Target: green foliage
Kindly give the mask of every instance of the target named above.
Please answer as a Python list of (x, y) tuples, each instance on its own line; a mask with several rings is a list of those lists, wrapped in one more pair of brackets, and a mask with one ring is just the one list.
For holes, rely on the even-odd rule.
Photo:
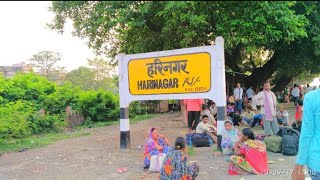
[[(194, 46), (208, 45), (217, 36), (223, 36), (226, 41), (226, 48), (228, 52), (232, 52), (239, 46), (260, 46), (268, 47), (276, 44), (279, 42), (289, 42), (302, 37), (306, 37), (305, 25), (309, 23), (304, 15), (297, 14), (292, 8), (297, 3), (293, 2), (230, 2), (226, 1), (222, 2), (170, 1), (158, 1), (138, 2), (124, 1), (120, 2), (110, 1), (76, 3), (64, 2), (53, 2), (51, 10), (56, 14), (55, 20), (50, 27), (59, 31), (63, 29), (66, 18), (71, 18), (74, 22), (75, 34), (80, 37), (89, 37), (89, 46), (101, 53), (106, 53), (112, 57), (115, 57), (117, 50), (126, 53), (135, 53), (180, 48)], [(105, 49), (107, 42), (112, 47)]]
[(80, 93), (79, 98), (76, 105), (77, 109), (81, 111), (84, 116), (94, 122), (103, 121), (113, 121), (118, 119), (119, 117), (119, 98), (113, 94), (109, 92), (104, 91), (100, 89), (101, 90), (95, 91), (89, 91)]
[(61, 114), (65, 113), (66, 106), (72, 105), (76, 103), (76, 99), (78, 94), (81, 92), (80, 88), (74, 87), (73, 88), (71, 83), (65, 83), (64, 85), (58, 86), (55, 87), (55, 91), (47, 96), (46, 97), (43, 103), (44, 107), (47, 111), (48, 112), (52, 114)]
[(82, 66), (77, 69), (73, 70), (67, 74), (66, 75), (66, 80), (71, 82), (74, 86), (78, 86), (83, 90), (92, 90), (94, 87), (92, 81), (94, 80), (95, 76), (94, 72), (92, 72), (90, 68), (84, 67)]
[(83, 90), (97, 90), (101, 88), (102, 89), (113, 92), (114, 94), (118, 94), (118, 83), (117, 79), (113, 78), (110, 77), (110, 75), (111, 67), (104, 61), (101, 62), (101, 59), (95, 59), (97, 60), (92, 60), (91, 65), (96, 67), (94, 68), (80, 67), (66, 74), (66, 81), (67, 81), (71, 82), (73, 86), (78, 86)]
[(41, 115), (37, 114), (39, 115), (34, 115), (29, 118), (28, 117), (29, 122), (29, 126), (31, 129), (33, 134), (39, 134), (53, 132), (59, 132), (63, 130), (63, 129), (66, 125), (66, 121), (64, 121), (64, 116), (60, 115)]
[[(30, 73), (32, 74), (18, 74), (10, 79), (5, 79), (0, 75), (0, 141), (4, 139), (23, 138), (33, 134), (40, 134), (63, 131), (66, 126), (65, 116), (66, 106), (70, 106), (86, 117), (85, 126), (95, 127), (94, 122), (107, 122), (99, 125), (109, 125), (118, 123), (119, 115), (119, 98), (116, 94), (116, 88), (112, 90), (105, 90), (109, 84), (113, 84), (108, 88), (115, 86), (118, 82), (118, 77), (101, 80), (101, 85), (104, 89), (85, 91), (69, 82), (65, 82), (58, 85), (57, 83), (48, 81), (45, 77)], [(134, 118), (144, 118), (138, 115), (146, 113), (145, 109), (141, 108), (141, 103), (133, 103), (130, 107), (130, 115), (134, 123), (139, 120)], [(158, 101), (150, 101), (150, 103), (154, 103)]]
[(85, 116), (90, 122), (101, 121), (114, 121), (119, 119), (119, 98), (113, 94), (113, 93), (101, 90), (97, 91), (83, 91), (78, 87), (74, 87), (70, 82), (66, 82), (60, 85), (49, 81), (45, 78), (35, 74), (17, 74), (11, 79), (5, 79), (0, 75), (0, 139), (17, 138), (22, 138), (32, 134), (39, 134), (62, 131), (66, 126), (65, 116), (66, 106), (72, 106)]
[[(225, 40), (226, 58), (226, 65), (234, 71), (251, 74), (247, 82), (258, 84), (277, 75), (279, 80), (283, 76), (296, 77), (306, 72), (316, 74), (320, 72), (319, 64), (320, 60), (320, 3), (315, 1), (288, 2), (284, 1), (273, 2), (269, 1), (252, 1), (248, 2), (230, 1), (178, 1), (120, 1), (76, 2), (54, 1), (50, 10), (56, 15), (54, 21), (48, 26), (52, 29), (62, 32), (67, 18), (71, 19), (75, 29), (73, 33), (78, 37), (87, 38), (89, 47), (94, 49), (99, 54), (105, 54), (112, 58), (113, 63), (117, 65), (116, 56), (118, 52), (129, 54), (157, 51), (197, 46), (210, 45), (217, 36), (223, 36)], [(271, 52), (264, 60), (260, 57), (267, 52)]]
[(135, 118), (137, 115), (145, 113), (143, 112), (142, 111), (141, 102), (137, 101), (135, 101), (131, 103), (129, 107), (129, 117), (131, 118)]
[(36, 111), (32, 108), (32, 104), (28, 102), (19, 100), (19, 101), (7, 103), (8, 104), (2, 104), (2, 106), (0, 109), (0, 139), (3, 138), (20, 138), (31, 134), (32, 132), (30, 128), (29, 129), (29, 125), (28, 118)]

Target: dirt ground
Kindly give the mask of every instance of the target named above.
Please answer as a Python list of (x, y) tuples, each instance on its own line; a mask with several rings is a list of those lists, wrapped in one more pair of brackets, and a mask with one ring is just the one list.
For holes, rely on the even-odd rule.
[[(111, 126), (91, 129), (87, 129), (92, 135), (74, 138), (60, 141), (46, 147), (31, 150), (24, 152), (10, 153), (0, 157), (0, 180), (13, 179), (57, 179), (61, 180), (68, 179), (128, 179), (136, 180), (141, 179), (158, 179), (160, 174), (143, 171), (143, 151), (137, 147), (144, 144), (146, 131), (152, 126), (160, 129), (160, 133), (167, 135), (171, 143), (179, 136), (185, 137), (187, 130), (182, 122), (181, 113), (175, 113), (171, 114), (163, 114), (148, 120), (141, 121), (136, 124), (131, 125), (131, 150), (119, 150), (119, 136), (120, 134), (118, 126)], [(232, 179), (291, 179), (291, 172), (294, 165), (295, 157), (283, 156), (282, 154), (268, 153), (269, 160), (274, 161), (276, 164), (270, 164), (270, 174), (267, 176), (229, 176), (227, 173), (228, 164), (223, 156), (219, 156), (211, 150), (217, 146), (215, 144), (214, 147), (196, 148), (196, 154), (188, 159), (191, 161), (197, 161), (200, 166), (200, 173), (197, 179), (221, 179), (225, 180)], [(128, 172), (120, 174), (115, 170), (119, 167), (128, 167)]]

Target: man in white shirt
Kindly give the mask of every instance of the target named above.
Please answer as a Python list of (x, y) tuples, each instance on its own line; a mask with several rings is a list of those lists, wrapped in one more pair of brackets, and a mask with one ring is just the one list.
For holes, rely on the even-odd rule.
[(294, 106), (297, 106), (297, 101), (299, 97), (300, 93), (300, 91), (297, 84), (294, 84), (294, 87), (291, 92), (292, 98), (293, 103), (294, 101)]
[(234, 90), (234, 96), (233, 94), (235, 101), (235, 107), (236, 111), (238, 111), (241, 115), (242, 107), (242, 102), (243, 90), (240, 86), (240, 83), (237, 83), (237, 87)]
[(278, 133), (279, 129), (276, 116), (276, 103), (277, 103), (275, 94), (271, 91), (270, 90), (270, 83), (265, 83), (263, 89), (264, 87), (264, 90), (260, 92), (255, 96), (254, 96), (252, 100), (256, 105), (260, 105), (261, 107), (260, 114), (262, 114), (262, 118), (264, 126), (265, 135), (269, 136), (273, 134), (275, 135)]
[(250, 88), (246, 90), (246, 94), (249, 101), (251, 101), (254, 95), (254, 90), (253, 92), (251, 85)]
[(203, 115), (202, 117), (202, 121), (198, 124), (196, 129), (196, 133), (205, 133), (210, 136), (211, 136), (211, 137), (216, 143), (216, 137), (215, 139), (214, 133), (216, 133), (216, 128), (213, 126), (209, 124), (208, 123), (209, 119), (207, 115)]

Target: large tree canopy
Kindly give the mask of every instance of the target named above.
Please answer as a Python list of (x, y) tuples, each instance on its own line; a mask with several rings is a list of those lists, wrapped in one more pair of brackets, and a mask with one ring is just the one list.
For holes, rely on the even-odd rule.
[[(248, 85), (258, 86), (264, 81), (273, 78), (275, 82), (286, 77), (290, 79), (308, 70), (319, 71), (315, 66), (319, 63), (319, 48), (320, 44), (319, 21), (319, 2), (313, 2), (224, 2), (210, 2), (188, 1), (178, 2), (168, 1), (153, 2), (151, 1), (87, 2), (82, 1), (74, 2), (57, 1), (52, 3), (51, 11), (55, 12), (55, 20), (48, 26), (62, 33), (66, 20), (71, 18), (75, 29), (73, 35), (88, 39), (88, 45), (99, 54), (105, 54), (112, 58), (112, 63), (116, 64), (115, 56), (118, 51), (129, 54), (174, 49), (212, 44), (216, 36), (221, 36), (225, 37), (226, 59), (226, 65), (235, 71), (252, 73), (247, 79)], [(266, 58), (261, 58), (261, 54), (267, 54)]]

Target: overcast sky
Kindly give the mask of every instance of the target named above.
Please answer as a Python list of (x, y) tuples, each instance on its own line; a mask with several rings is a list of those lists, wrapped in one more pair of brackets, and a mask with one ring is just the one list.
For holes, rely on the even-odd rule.
[(86, 46), (85, 41), (71, 35), (72, 27), (71, 22), (66, 25), (64, 35), (61, 35), (54, 31), (49, 30), (46, 26), (53, 18), (53, 13), (49, 12), (48, 9), (52, 2), (0, 2), (0, 66), (5, 65), (11, 65), (15, 63), (26, 62), (34, 54), (40, 51), (45, 50), (60, 52), (64, 59), (57, 65), (66, 67), (68, 71), (87, 64), (87, 58), (93, 58), (95, 53)]

